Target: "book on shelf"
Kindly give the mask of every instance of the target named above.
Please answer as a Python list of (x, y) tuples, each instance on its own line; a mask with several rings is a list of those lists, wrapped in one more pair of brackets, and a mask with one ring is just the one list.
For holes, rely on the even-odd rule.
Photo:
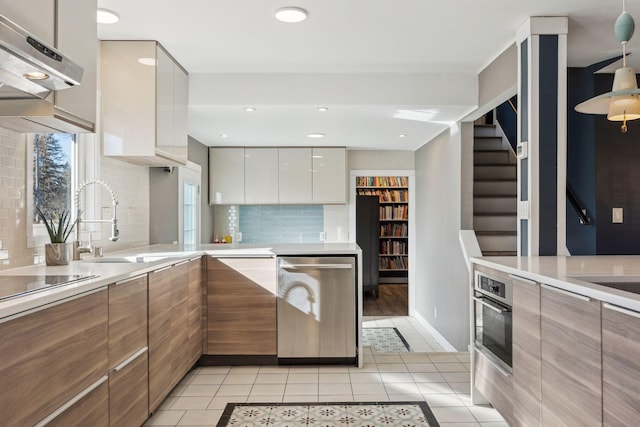
[(360, 176), (356, 178), (356, 186), (361, 187), (408, 187), (408, 178), (405, 176)]
[(379, 257), (379, 270), (408, 270), (408, 258), (405, 256), (394, 256), (392, 257)]
[(396, 223), (394, 224), (389, 223), (385, 224), (381, 224), (381, 230), (380, 237), (408, 237), (408, 228), (406, 223), (399, 223), (401, 224)]
[(407, 255), (407, 242), (388, 240), (382, 240), (380, 243), (380, 255)]
[(358, 188), (358, 195), (371, 196), (378, 196), (381, 203), (408, 203), (408, 190), (395, 190), (367, 188)]
[(380, 213), (379, 218), (382, 220), (408, 220), (408, 205), (388, 205), (379, 207)]

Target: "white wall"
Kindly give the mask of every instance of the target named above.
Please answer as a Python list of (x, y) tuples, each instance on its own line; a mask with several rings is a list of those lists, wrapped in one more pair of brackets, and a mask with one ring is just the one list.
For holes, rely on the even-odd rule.
[(468, 275), (466, 266), (458, 240), (458, 236), (461, 225), (461, 214), (462, 139), (459, 125), (456, 124), (417, 150), (415, 154), (416, 196), (416, 258), (413, 263), (416, 269), (415, 304), (417, 314), (428, 322), (452, 345), (458, 350), (466, 352), (469, 340)]
[(348, 167), (349, 171), (354, 170), (413, 170), (415, 161), (415, 152), (407, 150), (348, 150)]

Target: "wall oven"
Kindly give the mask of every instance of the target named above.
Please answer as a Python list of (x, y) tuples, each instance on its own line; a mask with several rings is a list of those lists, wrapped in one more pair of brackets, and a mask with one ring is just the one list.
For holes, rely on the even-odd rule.
[(476, 271), (474, 284), (474, 311), (475, 349), (491, 360), (501, 369), (510, 374), (512, 369), (512, 284), (508, 280), (498, 279), (484, 273)]

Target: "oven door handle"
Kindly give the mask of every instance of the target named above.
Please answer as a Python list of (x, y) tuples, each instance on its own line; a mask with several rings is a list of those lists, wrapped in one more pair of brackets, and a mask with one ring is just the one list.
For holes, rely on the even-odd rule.
[(512, 310), (504, 308), (495, 304), (490, 303), (486, 301), (485, 300), (485, 299), (481, 297), (477, 297), (473, 296), (472, 298), (476, 301), (487, 307), (492, 310), (500, 314), (502, 314), (510, 312)]

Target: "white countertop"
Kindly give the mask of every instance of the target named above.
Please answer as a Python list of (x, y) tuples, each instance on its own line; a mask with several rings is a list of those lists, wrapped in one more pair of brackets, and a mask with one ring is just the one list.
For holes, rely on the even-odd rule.
[(633, 310), (640, 311), (640, 295), (592, 283), (593, 281), (608, 282), (640, 282), (640, 256), (541, 256), (539, 257), (490, 257), (470, 258), (473, 263), (496, 269), (518, 276), (580, 294)]
[[(115, 282), (120, 281), (156, 270), (182, 261), (207, 255), (219, 257), (257, 257), (287, 255), (358, 255), (362, 250), (354, 243), (325, 243), (323, 244), (211, 244), (191, 246), (163, 244), (147, 246), (105, 254), (104, 259), (96, 258), (89, 254), (84, 254), (82, 261), (71, 261), (69, 265), (55, 266), (36, 265), (0, 271), (0, 276), (26, 275), (94, 275), (98, 277), (64, 285), (56, 286), (0, 302), (0, 320), (22, 312), (103, 287)], [(146, 258), (150, 262), (122, 262), (112, 263), (99, 261), (115, 257), (120, 258)]]

